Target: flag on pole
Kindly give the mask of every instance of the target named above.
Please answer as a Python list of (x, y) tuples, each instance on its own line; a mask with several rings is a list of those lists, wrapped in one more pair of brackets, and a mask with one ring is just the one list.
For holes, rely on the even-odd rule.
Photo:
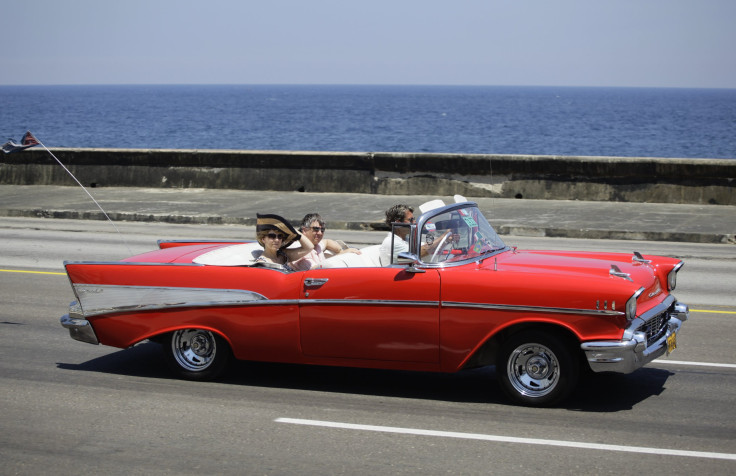
[(2, 147), (3, 152), (8, 153), (16, 152), (37, 145), (42, 146), (46, 151), (71, 177), (84, 191), (97, 206), (103, 214), (121, 236), (130, 254), (132, 254), (123, 236), (115, 224), (102, 207), (74, 175), (50, 150), (29, 131), (27, 131), (23, 136), (20, 144), (16, 143), (10, 138)]
[(29, 130), (23, 136), (21, 140), (20, 144), (14, 142), (13, 139), (9, 139), (6, 143), (2, 145), (2, 149), (4, 153), (11, 153), (26, 149), (32, 146), (39, 145), (39, 142), (33, 135)]

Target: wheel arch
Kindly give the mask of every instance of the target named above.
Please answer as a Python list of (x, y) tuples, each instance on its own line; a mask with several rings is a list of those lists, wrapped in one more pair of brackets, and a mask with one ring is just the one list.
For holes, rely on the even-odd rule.
[(193, 329), (210, 331), (223, 339), (232, 350), (233, 348), (233, 344), (231, 340), (226, 334), (216, 327), (198, 324), (180, 324), (182, 325), (173, 326), (165, 328), (166, 329), (157, 330), (155, 334), (141, 339), (141, 341), (146, 339), (160, 343), (164, 341), (168, 335), (181, 330)]
[(476, 368), (491, 365), (495, 365), (499, 351), (503, 345), (503, 343), (516, 334), (532, 330), (553, 334), (560, 338), (577, 356), (584, 357), (579, 345), (581, 341), (578, 335), (569, 327), (557, 322), (553, 322), (542, 320), (517, 322), (499, 330), (485, 340), (469, 357), (461, 367), (463, 369)]

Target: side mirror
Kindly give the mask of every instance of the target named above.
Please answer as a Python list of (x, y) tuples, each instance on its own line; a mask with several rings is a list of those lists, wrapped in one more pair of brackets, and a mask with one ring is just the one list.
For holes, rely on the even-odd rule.
[(402, 265), (408, 265), (407, 272), (414, 273), (425, 273), (426, 271), (417, 267), (420, 261), (418, 256), (412, 253), (406, 252), (400, 252), (397, 257), (397, 264)]

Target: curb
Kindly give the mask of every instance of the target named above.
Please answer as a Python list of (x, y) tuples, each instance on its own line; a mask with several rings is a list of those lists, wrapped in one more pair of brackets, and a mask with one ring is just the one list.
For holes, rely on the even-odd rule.
[[(736, 234), (637, 231), (579, 228), (566, 228), (501, 225), (495, 228), (499, 235), (560, 238), (653, 241), (666, 241), (711, 244), (736, 244)], [(252, 227), (256, 226), (256, 218), (228, 217), (209, 215), (179, 215), (112, 212), (107, 214), (112, 221), (154, 222), (178, 224), (227, 225), (238, 225)], [(10, 217), (89, 220), (108, 220), (102, 212), (82, 212), (67, 210), (33, 209), (0, 209), (0, 216)], [(387, 226), (382, 222), (340, 221), (327, 221), (330, 229), (356, 231), (388, 231)], [(287, 218), (293, 223), (299, 223), (301, 218)]]

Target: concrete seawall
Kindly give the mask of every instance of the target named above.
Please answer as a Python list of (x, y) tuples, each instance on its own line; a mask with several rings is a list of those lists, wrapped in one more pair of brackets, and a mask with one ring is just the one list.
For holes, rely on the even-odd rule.
[[(731, 205), (736, 205), (736, 159), (691, 159), (454, 154), (281, 151), (108, 149), (80, 149), (58, 148), (51, 150), (85, 186), (100, 187), (198, 188), (404, 195), (461, 195), (475, 197)], [(0, 156), (0, 185), (75, 185), (74, 181), (43, 149), (35, 148), (19, 153)]]

